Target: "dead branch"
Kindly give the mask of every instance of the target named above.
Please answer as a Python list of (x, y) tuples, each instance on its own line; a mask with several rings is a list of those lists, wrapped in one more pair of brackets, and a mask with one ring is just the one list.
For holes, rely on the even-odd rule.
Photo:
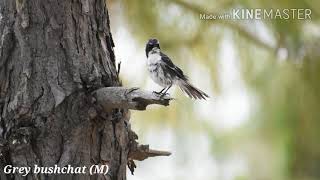
[(92, 93), (94, 98), (96, 99), (97, 104), (101, 105), (105, 111), (109, 111), (109, 110), (117, 108), (121, 108), (139, 110), (145, 110), (148, 105), (153, 104), (157, 104), (165, 106), (168, 106), (170, 101), (172, 98), (167, 95), (166, 95), (162, 97), (154, 93), (146, 91), (141, 90), (138, 88), (111, 87), (110, 87), (105, 87), (97, 90)]
[(142, 161), (150, 157), (163, 156), (170, 156), (171, 154), (171, 152), (166, 151), (162, 151), (149, 149), (149, 145), (138, 145), (136, 149), (129, 152), (128, 158), (131, 159), (135, 160)]

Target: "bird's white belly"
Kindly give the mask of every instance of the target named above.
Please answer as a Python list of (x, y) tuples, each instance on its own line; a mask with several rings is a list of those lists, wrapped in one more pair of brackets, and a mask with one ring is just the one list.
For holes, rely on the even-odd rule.
[(168, 86), (172, 83), (170, 79), (167, 78), (169, 77), (165, 77), (165, 72), (164, 74), (163, 70), (160, 65), (161, 59), (160, 55), (156, 54), (153, 54), (148, 57), (147, 66), (148, 71), (152, 80), (159, 85), (163, 87), (167, 87)]
[(149, 69), (149, 73), (152, 80), (159, 85), (163, 87), (167, 87), (168, 85), (165, 80), (165, 77), (163, 73), (162, 69), (160, 69), (155, 72)]

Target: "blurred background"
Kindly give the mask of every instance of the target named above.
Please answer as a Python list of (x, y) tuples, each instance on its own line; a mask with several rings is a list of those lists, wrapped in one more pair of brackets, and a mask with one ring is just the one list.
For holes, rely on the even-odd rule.
[[(195, 101), (188, 98), (177, 88), (171, 88), (170, 95), (176, 98), (169, 107), (153, 106), (144, 112), (132, 111), (131, 121), (132, 127), (139, 136), (139, 142), (155, 149), (172, 151), (172, 156), (152, 158), (137, 163), (137, 167), (134, 177), (128, 173), (129, 180), (269, 180), (320, 180), (320, 15), (320, 0), (314, 0), (161, 0), (112, 0), (108, 2), (111, 19), (111, 24), (117, 61), (121, 63), (121, 76), (124, 86), (139, 87), (152, 91), (161, 89), (148, 76), (146, 66), (145, 45), (148, 39), (154, 37), (159, 39), (162, 50), (172, 58), (173, 62), (182, 68), (195, 86), (208, 93), (211, 98), (206, 101)], [(243, 20), (203, 20), (199, 18), (200, 13), (224, 14), (236, 8), (307, 8), (312, 10), (312, 20), (285, 19)]]

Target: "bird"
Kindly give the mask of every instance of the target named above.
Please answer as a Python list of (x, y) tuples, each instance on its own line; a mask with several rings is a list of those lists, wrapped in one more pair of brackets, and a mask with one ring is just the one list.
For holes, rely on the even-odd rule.
[(162, 90), (158, 92), (155, 91), (153, 92), (162, 97), (166, 95), (168, 90), (174, 85), (177, 85), (189, 98), (194, 99), (201, 99), (205, 100), (210, 97), (204, 92), (194, 86), (190, 83), (188, 78), (180, 68), (174, 64), (168, 56), (161, 51), (160, 44), (158, 40), (154, 38), (148, 40), (146, 46), (145, 51), (147, 59), (147, 68), (150, 76), (152, 80), (163, 88)]

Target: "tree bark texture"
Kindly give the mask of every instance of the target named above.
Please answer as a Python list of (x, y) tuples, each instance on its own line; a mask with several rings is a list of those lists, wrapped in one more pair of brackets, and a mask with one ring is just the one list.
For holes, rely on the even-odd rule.
[(0, 140), (0, 168), (8, 164), (15, 166), (32, 166), (36, 164), (40, 166), (68, 165), (75, 166), (89, 166), (95, 164), (107, 164), (111, 167), (108, 176), (93, 175), (56, 175), (30, 174), (25, 177), (18, 174), (6, 175), (2, 170), (0, 174), (1, 180), (14, 179), (113, 179), (121, 180), (126, 179), (126, 170), (127, 158), (130, 145), (130, 129), (128, 122), (130, 115), (128, 109), (112, 109), (108, 111), (100, 111), (90, 93), (102, 87), (120, 86), (114, 58), (113, 42), (110, 30), (108, 13), (105, 0), (0, 0)]

